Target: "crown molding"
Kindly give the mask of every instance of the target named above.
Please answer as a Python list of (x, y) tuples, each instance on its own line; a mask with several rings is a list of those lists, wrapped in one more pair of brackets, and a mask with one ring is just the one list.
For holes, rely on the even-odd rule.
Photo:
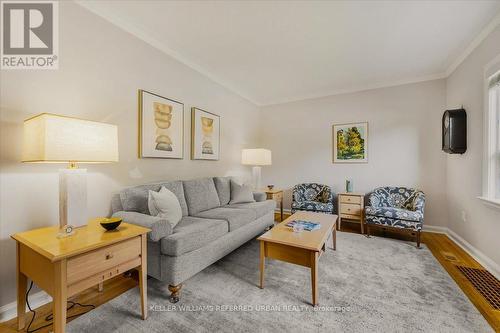
[(481, 31), (455, 60), (448, 68), (446, 71), (446, 77), (450, 76), (467, 57), (480, 45), (482, 41), (486, 39), (491, 32), (500, 24), (500, 11), (495, 16)]
[(387, 81), (383, 82), (370, 84), (363, 86), (354, 87), (350, 89), (341, 89), (329, 91), (324, 93), (310, 94), (303, 95), (296, 97), (288, 99), (284, 99), (267, 102), (262, 105), (264, 107), (295, 102), (308, 100), (313, 99), (326, 98), (331, 96), (355, 93), (360, 92), (384, 88), (397, 87), (397, 86), (435, 80), (442, 79), (447, 77), (445, 73), (439, 73), (420, 77), (391, 81)]
[(444, 73), (438, 73), (425, 76), (409, 78), (400, 80), (380, 82), (346, 89), (340, 89), (319, 93), (313, 93), (301, 95), (297, 97), (272, 100), (264, 102), (259, 101), (243, 92), (228, 81), (209, 71), (192, 61), (182, 54), (174, 50), (164, 43), (153, 37), (143, 28), (126, 20), (115, 12), (105, 7), (97, 7), (95, 2), (80, 0), (74, 0), (75, 3), (124, 30), (183, 64), (196, 71), (215, 83), (232, 92), (256, 106), (261, 107), (269, 106), (337, 95), (346, 94), (370, 90), (384, 88), (433, 80), (446, 78), (450, 76), (456, 69), (480, 44), (500, 23), (500, 12), (490, 21), (472, 41), (468, 46), (451, 64)]

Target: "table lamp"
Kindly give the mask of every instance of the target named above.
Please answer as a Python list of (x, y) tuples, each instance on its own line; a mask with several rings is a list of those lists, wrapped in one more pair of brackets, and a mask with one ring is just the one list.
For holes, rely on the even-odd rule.
[(118, 161), (118, 135), (117, 126), (109, 124), (53, 114), (44, 113), (28, 119), (24, 121), (23, 156), (22, 162), (33, 163), (68, 163), (68, 169), (59, 169), (59, 217), (60, 231), (57, 237), (65, 237), (74, 233), (74, 227), (86, 225), (87, 221), (87, 194), (86, 169), (79, 169), (76, 163), (102, 163)]
[(261, 166), (271, 165), (271, 151), (267, 149), (255, 148), (257, 149), (242, 149), (242, 165), (253, 165), (252, 172), (252, 181), (254, 189), (261, 189)]

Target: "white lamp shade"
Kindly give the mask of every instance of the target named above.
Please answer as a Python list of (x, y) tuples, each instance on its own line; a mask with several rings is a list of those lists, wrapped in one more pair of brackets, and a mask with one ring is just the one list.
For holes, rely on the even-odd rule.
[(44, 113), (31, 118), (24, 121), (23, 162), (78, 162), (82, 163), (109, 162), (118, 162), (118, 133), (116, 125), (109, 124)]
[(262, 149), (242, 149), (242, 159), (241, 163), (244, 165), (263, 166), (272, 164), (271, 151), (267, 149)]

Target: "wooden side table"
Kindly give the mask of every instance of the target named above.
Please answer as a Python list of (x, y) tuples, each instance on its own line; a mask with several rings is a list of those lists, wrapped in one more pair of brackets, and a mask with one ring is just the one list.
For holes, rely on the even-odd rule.
[(89, 222), (87, 226), (77, 228), (74, 235), (64, 238), (57, 238), (59, 227), (55, 226), (18, 233), (11, 236), (17, 242), (17, 313), (18, 330), (24, 329), (25, 323), (27, 279), (30, 278), (34, 283), (53, 297), (53, 327), (55, 333), (65, 332), (67, 299), (72, 296), (90, 287), (97, 285), (128, 270), (135, 268), (139, 269), (139, 282), (141, 301), (142, 318), (147, 319), (147, 242), (146, 236), (149, 229), (126, 223), (122, 223), (115, 232), (107, 232), (99, 225), (99, 221), (96, 219)]
[(263, 190), (266, 194), (268, 200), (273, 200), (280, 204), (280, 221), (283, 221), (283, 190), (276, 189), (270, 190), (267, 188)]
[(355, 221), (359, 221), (361, 228), (361, 234), (364, 234), (364, 199), (365, 193), (343, 192), (338, 194), (338, 213), (339, 211), (338, 227), (340, 230), (341, 226), (341, 221), (344, 219)]

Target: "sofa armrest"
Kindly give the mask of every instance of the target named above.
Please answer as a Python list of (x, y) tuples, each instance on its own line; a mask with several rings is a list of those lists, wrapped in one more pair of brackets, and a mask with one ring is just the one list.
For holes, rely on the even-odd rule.
[(265, 192), (253, 192), (253, 196), (255, 201), (258, 202), (265, 201), (267, 198), (267, 196)]
[(170, 224), (165, 218), (160, 217), (156, 216), (152, 216), (140, 213), (135, 212), (123, 211), (118, 211), (111, 216), (122, 218), (124, 222), (133, 224), (151, 229), (151, 230), (148, 234), (148, 238), (153, 241), (158, 241), (162, 238), (168, 236), (172, 233), (172, 228)]

